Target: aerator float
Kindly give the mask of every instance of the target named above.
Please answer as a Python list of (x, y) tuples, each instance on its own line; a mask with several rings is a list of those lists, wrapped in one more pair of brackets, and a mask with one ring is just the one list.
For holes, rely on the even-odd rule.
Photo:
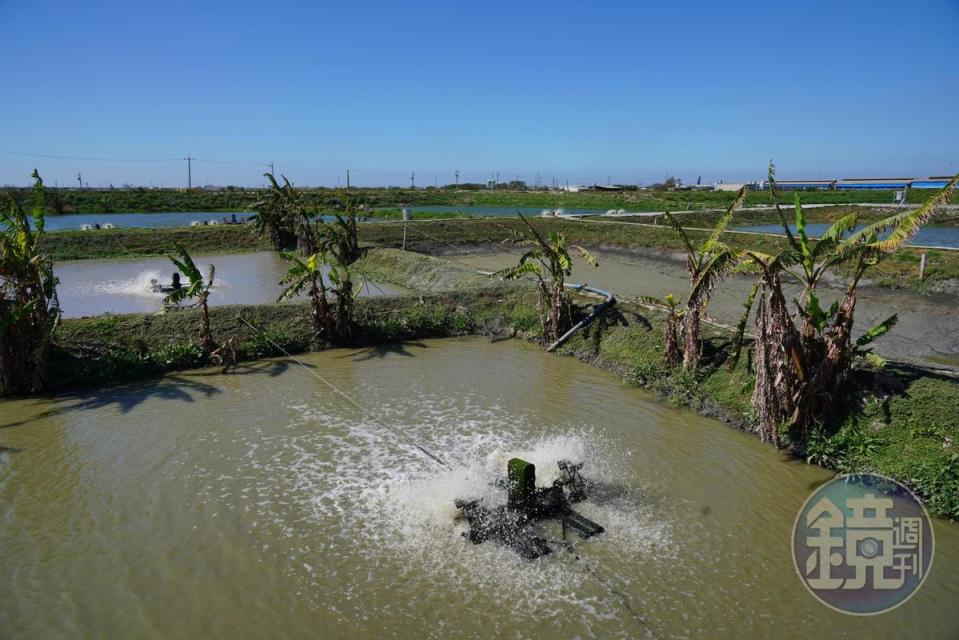
[(604, 532), (604, 528), (573, 510), (572, 504), (586, 499), (587, 482), (579, 473), (584, 463), (573, 464), (564, 460), (557, 462), (563, 476), (547, 488), (536, 488), (535, 483), (535, 465), (518, 458), (512, 458), (507, 463), (507, 501), (505, 505), (487, 506), (480, 500), (456, 500), (455, 504), (462, 512), (470, 527), (469, 532), (463, 534), (472, 544), (479, 544), (487, 540), (492, 540), (514, 550), (521, 556), (531, 560), (552, 552), (551, 542), (537, 535), (535, 524), (542, 520), (552, 519), (561, 523), (564, 545), (568, 528), (575, 530), (583, 540)]

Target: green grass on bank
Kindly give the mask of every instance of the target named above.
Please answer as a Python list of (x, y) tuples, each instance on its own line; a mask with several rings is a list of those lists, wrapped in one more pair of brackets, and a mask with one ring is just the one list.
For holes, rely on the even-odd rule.
[[(199, 310), (185, 309), (168, 313), (111, 315), (64, 320), (56, 333), (52, 377), (52, 392), (116, 384), (158, 375), (167, 372), (211, 364), (198, 347)], [(472, 334), (491, 316), (500, 316), (523, 331), (534, 331), (538, 322), (531, 289), (516, 284), (481, 289), (389, 298), (361, 298), (356, 301), (354, 346), (359, 347), (430, 337), (443, 337)], [(330, 347), (313, 340), (309, 304), (304, 302), (262, 305), (230, 305), (210, 308), (211, 328), (215, 342), (222, 345), (230, 337), (236, 339), (238, 356), (241, 361), (283, 355), (277, 345), (291, 354)], [(241, 316), (261, 330), (255, 331), (242, 321)]]
[(272, 248), (267, 240), (259, 238), (245, 225), (218, 225), (212, 226), (158, 228), (152, 229), (130, 228), (89, 231), (62, 231), (47, 233), (42, 237), (40, 250), (50, 256), (56, 261), (80, 259), (145, 257), (170, 254), (174, 249), (176, 244), (180, 244), (193, 254), (226, 253), (265, 250)]
[[(403, 188), (354, 188), (349, 190), (326, 188), (300, 188), (299, 192), (308, 208), (320, 212), (329, 211), (350, 199), (373, 208), (397, 208), (401, 206), (463, 206), (595, 209), (603, 210), (624, 208), (633, 211), (652, 211), (727, 207), (733, 200), (733, 192), (635, 190), (619, 192), (581, 192), (575, 193), (542, 191), (474, 190), (442, 188), (409, 189)], [(47, 202), (49, 212), (56, 214), (85, 213), (203, 211), (216, 212), (245, 210), (263, 195), (264, 189), (226, 187), (215, 189), (164, 189), (126, 188), (82, 190), (49, 188)], [(895, 195), (894, 190), (863, 190), (859, 191), (803, 191), (802, 196), (804, 204), (836, 203), (845, 204), (861, 202), (891, 204)], [(769, 192), (755, 191), (747, 195), (746, 206), (770, 204)], [(908, 201), (918, 203), (934, 195), (934, 189), (913, 189), (908, 192)], [(11, 189), (12, 193), (26, 203), (30, 198), (29, 189)], [(959, 195), (952, 201), (959, 202)]]

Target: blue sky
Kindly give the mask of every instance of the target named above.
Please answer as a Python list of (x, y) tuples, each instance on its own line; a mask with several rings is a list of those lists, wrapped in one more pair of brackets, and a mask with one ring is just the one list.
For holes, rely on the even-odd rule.
[[(0, 0), (0, 76), (5, 79), (0, 121), (0, 183), (24, 184), (35, 165), (50, 183), (75, 184), (78, 170), (89, 185), (134, 183), (173, 186), (186, 182), (185, 154), (208, 161), (193, 163), (194, 184), (258, 184), (268, 161), (299, 184), (336, 184), (350, 167), (356, 184), (409, 184), (413, 170), (418, 185), (452, 182), (456, 168), (462, 181), (535, 176), (574, 183), (654, 181), (670, 173), (689, 181), (760, 177), (773, 157), (783, 178), (877, 174), (920, 175), (959, 171), (959, 0), (905, 3), (873, 1), (761, 3), (757, 2), (460, 3), (452, 2), (176, 2)], [(28, 157), (8, 152), (70, 156), (78, 159)]]

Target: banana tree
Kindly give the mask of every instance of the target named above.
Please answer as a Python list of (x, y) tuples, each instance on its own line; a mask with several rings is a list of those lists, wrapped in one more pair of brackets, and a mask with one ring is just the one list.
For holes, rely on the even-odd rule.
[(311, 305), (311, 320), (314, 336), (319, 340), (330, 340), (333, 336), (333, 322), (330, 310), (326, 287), (323, 277), (324, 254), (314, 253), (304, 258), (291, 252), (284, 252), (280, 255), (290, 264), (287, 273), (280, 284), (287, 286), (279, 297), (278, 301), (287, 300), (300, 294), (305, 290), (309, 290)]
[(328, 274), (331, 285), (330, 289), (336, 301), (335, 325), (337, 338), (342, 342), (348, 343), (353, 341), (353, 324), (355, 301), (362, 289), (362, 282), (356, 284), (352, 281), (349, 269), (344, 265), (330, 262)]
[(661, 300), (657, 298), (648, 296), (641, 296), (641, 302), (663, 308), (667, 313), (667, 320), (664, 333), (664, 364), (671, 369), (679, 365), (682, 360), (682, 353), (679, 347), (679, 330), (685, 310), (679, 309), (678, 300), (670, 293)]
[(517, 213), (527, 229), (521, 235), (525, 243), (532, 244), (533, 248), (522, 255), (517, 265), (495, 272), (494, 277), (501, 277), (506, 280), (514, 280), (530, 275), (535, 277), (539, 288), (539, 306), (544, 345), (553, 344), (571, 325), (570, 300), (565, 290), (565, 278), (572, 274), (572, 263), (571, 250), (580, 255), (587, 264), (594, 267), (598, 266), (598, 262), (584, 247), (569, 244), (564, 234), (551, 231), (545, 239), (521, 213)]
[(356, 208), (352, 200), (343, 205), (344, 213), (334, 212), (335, 220), (331, 223), (318, 226), (321, 232), (321, 240), (326, 250), (342, 265), (350, 265), (360, 258), (362, 253), (359, 245), (357, 231)]
[(700, 337), (700, 320), (712, 292), (716, 285), (734, 269), (739, 259), (739, 254), (720, 241), (721, 236), (731, 221), (734, 211), (741, 206), (746, 194), (746, 187), (743, 187), (727, 210), (722, 214), (706, 240), (698, 247), (694, 246), (685, 230), (675, 218), (667, 212), (664, 217), (680, 238), (686, 253), (686, 265), (690, 280), (690, 293), (687, 299), (683, 319), (684, 344), (683, 349), (683, 368), (689, 370), (697, 369), (701, 358), (702, 348)]
[(215, 276), (215, 268), (213, 264), (208, 265), (206, 278), (200, 271), (187, 251), (181, 246), (177, 245), (177, 256), (172, 255), (168, 256), (178, 271), (188, 279), (188, 285), (174, 288), (164, 299), (165, 305), (169, 307), (179, 306), (184, 300), (196, 300), (192, 305), (200, 308), (200, 319), (199, 338), (202, 349), (206, 352), (210, 352), (215, 345), (213, 340), (210, 323), (208, 301)]
[(268, 172), (262, 175), (270, 182), (270, 187), (264, 197), (251, 204), (249, 208), (256, 212), (247, 220), (259, 236), (268, 235), (275, 251), (288, 251), (297, 247), (298, 231), (301, 219), (304, 215), (304, 208), (299, 194), (286, 177), (281, 175), (284, 185), (280, 185), (273, 174)]
[[(893, 315), (862, 334), (858, 340), (852, 341), (857, 287), (864, 274), (885, 257), (902, 247), (952, 194), (959, 176), (920, 208), (888, 217), (855, 233), (856, 219), (854, 215), (846, 216), (835, 222), (817, 242), (810, 241), (806, 232), (806, 219), (797, 196), (795, 204), (794, 234), (779, 204), (775, 183), (775, 167), (771, 165), (769, 173), (770, 188), (786, 237), (787, 247), (774, 257), (754, 251), (745, 251), (747, 261), (758, 268), (760, 275), (757, 285), (761, 291), (756, 316), (756, 382), (752, 403), (758, 412), (760, 433), (763, 439), (779, 444), (778, 426), (787, 425), (793, 440), (802, 445), (808, 437), (812, 424), (836, 412), (839, 391), (847, 380), (856, 360), (868, 353), (867, 345), (894, 327), (897, 317)], [(824, 309), (816, 289), (826, 274), (841, 266), (848, 277), (843, 297)], [(801, 285), (800, 295), (793, 299), (794, 314), (790, 312), (782, 286), (784, 275)], [(879, 234), (890, 230), (889, 237), (879, 240)]]
[(32, 175), (34, 181), (32, 217), (33, 225), (16, 198), (8, 194), (5, 207), (0, 210), (0, 337), (0, 394), (31, 393), (41, 391), (47, 385), (49, 356), (52, 338), (60, 319), (60, 309), (56, 292), (57, 279), (54, 275), (52, 259), (40, 252), (39, 245), (44, 233), (44, 211), (45, 189), (39, 173), (35, 169)]

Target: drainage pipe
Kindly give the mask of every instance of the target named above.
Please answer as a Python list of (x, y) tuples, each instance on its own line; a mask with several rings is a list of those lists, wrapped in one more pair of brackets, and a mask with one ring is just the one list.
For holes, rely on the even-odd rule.
[[(577, 323), (569, 330), (547, 347), (546, 351), (549, 352), (554, 350), (563, 344), (577, 331), (587, 326), (606, 309), (616, 304), (616, 298), (611, 292), (588, 286), (584, 284), (564, 283), (564, 287), (578, 291), (576, 292), (584, 291), (598, 295), (605, 298), (601, 303), (597, 304), (587, 316)], [(483, 275), (492, 276), (495, 272), (480, 270), (476, 271)]]
[(566, 287), (574, 289), (578, 291), (585, 291), (602, 296), (606, 299), (593, 307), (593, 310), (584, 318), (576, 324), (568, 331), (547, 347), (546, 351), (549, 352), (554, 350), (566, 342), (576, 331), (587, 326), (607, 308), (616, 304), (616, 299), (612, 293), (585, 285), (573, 284), (565, 284)]

